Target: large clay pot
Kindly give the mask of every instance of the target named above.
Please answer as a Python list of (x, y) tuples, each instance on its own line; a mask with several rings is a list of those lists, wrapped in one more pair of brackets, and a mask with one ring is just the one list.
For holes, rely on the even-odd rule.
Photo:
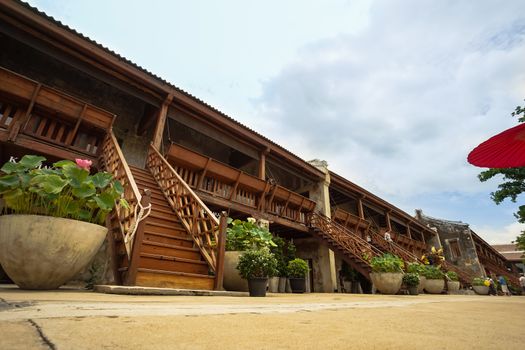
[(88, 265), (102, 245), (107, 233), (107, 228), (99, 225), (68, 219), (34, 215), (6, 215), (0, 217), (0, 263), (9, 277), (22, 289), (56, 289), (72, 278)]
[(445, 285), (445, 281), (442, 279), (427, 279), (425, 283), (425, 288), (424, 288), (427, 293), (434, 294), (440, 294), (443, 290)]
[(458, 292), (460, 287), (460, 282), (458, 281), (447, 281), (447, 287), (448, 291), (450, 294), (454, 294)]
[(426, 278), (427, 277), (419, 275), (421, 276), (419, 276), (420, 282), (418, 286), (418, 293), (423, 293), (425, 286), (426, 282)]
[(395, 294), (399, 291), (402, 284), (403, 274), (401, 273), (370, 273), (370, 277), (376, 289), (380, 291), (383, 294)]
[(477, 294), (482, 295), (488, 295), (489, 291), (489, 287), (487, 286), (473, 286), (473, 289)]
[(239, 257), (245, 252), (242, 251), (226, 251), (224, 261), (224, 272), (223, 285), (226, 290), (231, 291), (241, 291), (248, 292), (248, 281), (241, 278), (239, 272), (236, 268), (239, 261)]

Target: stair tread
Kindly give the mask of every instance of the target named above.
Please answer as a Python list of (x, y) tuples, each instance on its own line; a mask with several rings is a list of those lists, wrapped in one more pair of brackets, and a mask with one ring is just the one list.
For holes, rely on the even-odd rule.
[[(174, 230), (175, 231), (182, 231), (186, 232), (185, 228), (181, 225), (177, 226), (160, 223), (157, 221), (147, 220), (146, 222), (146, 226), (150, 225), (151, 226), (161, 227)], [(180, 221), (178, 221), (176, 222), (180, 224)]]
[(155, 273), (162, 274), (175, 275), (192, 277), (201, 278), (214, 279), (214, 276), (209, 275), (192, 273), (182, 272), (167, 271), (161, 270), (142, 268), (138, 268), (137, 271), (140, 272)]
[(181, 246), (170, 244), (157, 242), (148, 240), (144, 240), (143, 243), (143, 244), (147, 245), (151, 245), (163, 247), (170, 248), (178, 250), (183, 250), (197, 252), (201, 251), (198, 249), (200, 248), (188, 247)]
[(170, 255), (157, 254), (147, 253), (142, 253), (141, 251), (140, 255), (141, 257), (145, 257), (150, 258), (161, 260), (176, 261), (185, 263), (189, 263), (199, 265), (207, 265), (207, 262), (200, 260), (191, 259), (178, 257)]
[(193, 242), (193, 240), (188, 234), (188, 237), (185, 237), (160, 233), (152, 231), (146, 228), (145, 227), (144, 233), (146, 234), (159, 236), (167, 238), (189, 241)]

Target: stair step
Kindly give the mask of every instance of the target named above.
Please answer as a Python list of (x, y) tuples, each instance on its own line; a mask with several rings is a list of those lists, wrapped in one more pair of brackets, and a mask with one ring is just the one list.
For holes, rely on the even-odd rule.
[(208, 265), (205, 261), (181, 258), (171, 256), (154, 254), (144, 253), (141, 252), (140, 256), (139, 265), (140, 268), (145, 268), (166, 271), (191, 273), (200, 274), (207, 274), (208, 270), (209, 270)]
[(190, 247), (185, 247), (183, 246), (156, 242), (144, 239), (141, 252), (149, 254), (170, 256), (174, 256), (180, 258), (196, 260), (200, 260), (202, 259), (200, 251), (198, 248)]
[(171, 245), (191, 248), (194, 247), (194, 242), (192, 238), (188, 236), (181, 237), (181, 236), (166, 234), (145, 230), (144, 234), (144, 238), (143, 242), (153, 242)]
[(212, 290), (214, 286), (214, 277), (209, 275), (178, 272), (173, 272), (151, 269), (140, 268), (137, 270), (136, 285), (141, 286), (164, 288), (196, 289), (205, 290)]
[(152, 210), (148, 218), (155, 218), (162, 221), (166, 221), (168, 224), (171, 223), (178, 223), (180, 224), (181, 222), (179, 218), (175, 213), (171, 212), (159, 211), (161, 210), (152, 209)]
[(177, 217), (176, 213), (172, 210), (170, 205), (167, 203), (166, 203), (163, 205), (152, 204), (152, 211), (162, 213), (173, 215)]

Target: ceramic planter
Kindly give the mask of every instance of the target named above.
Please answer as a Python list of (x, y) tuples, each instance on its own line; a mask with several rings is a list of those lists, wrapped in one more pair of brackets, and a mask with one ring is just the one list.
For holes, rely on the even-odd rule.
[(306, 290), (305, 278), (289, 278), (292, 293), (304, 293)]
[(418, 286), (418, 293), (423, 293), (426, 283), (426, 278), (427, 277), (419, 275), (421, 276), (418, 277), (420, 278), (420, 282)]
[(376, 289), (383, 294), (395, 294), (399, 291), (402, 284), (403, 273), (370, 273), (370, 277)]
[(99, 225), (68, 219), (34, 215), (5, 215), (0, 217), (0, 263), (9, 277), (22, 289), (55, 289), (66, 283), (88, 265), (102, 245), (107, 233), (107, 228)]
[(266, 295), (266, 289), (268, 282), (268, 278), (257, 278), (253, 277), (255, 278), (249, 278), (248, 280), (249, 294), (251, 297), (265, 297)]
[(425, 283), (425, 287), (424, 288), (427, 293), (432, 294), (440, 294), (443, 290), (445, 285), (445, 281), (442, 279), (427, 279)]
[(460, 287), (460, 282), (458, 281), (447, 281), (447, 288), (449, 293), (454, 294), (458, 292)]
[(224, 261), (224, 272), (223, 285), (226, 290), (233, 291), (248, 291), (248, 284), (247, 280), (241, 278), (239, 272), (236, 268), (239, 261), (239, 257), (245, 252), (241, 251), (226, 251)]
[(271, 293), (278, 293), (279, 286), (279, 282), (280, 278), (278, 277), (271, 277), (270, 279), (269, 277), (268, 290)]
[(278, 290), (279, 293), (286, 293), (287, 277), (279, 277), (279, 281)]
[(488, 295), (489, 291), (489, 287), (487, 286), (473, 286), (473, 290), (479, 295)]

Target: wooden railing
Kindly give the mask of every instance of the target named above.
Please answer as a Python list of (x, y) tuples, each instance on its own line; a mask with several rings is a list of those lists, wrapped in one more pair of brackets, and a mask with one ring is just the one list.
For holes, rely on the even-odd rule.
[(504, 275), (503, 276), (507, 277), (508, 281), (514, 285), (512, 286), (518, 287), (520, 286), (519, 281), (519, 277), (515, 273), (508, 271), (505, 267), (501, 267), (501, 266), (487, 259), (482, 258), (480, 261), (483, 266), (492, 273), (497, 275), (496, 276)]
[(314, 210), (316, 202), (276, 184), (272, 184), (266, 181), (196, 152), (176, 144), (171, 144), (168, 150), (166, 158), (180, 176), (191, 188), (245, 207), (250, 213), (255, 210), (285, 218), (292, 221), (307, 225), (307, 215)]
[(406, 262), (419, 262), (419, 257), (405, 249), (393, 241), (390, 242), (385, 240), (383, 236), (373, 227), (369, 227), (367, 234), (369, 235), (372, 244), (382, 251), (386, 253), (391, 253), (396, 255), (403, 259)]
[[(217, 274), (221, 272), (220, 261), (218, 265), (217, 258), (224, 247), (218, 246), (220, 222), (211, 211), (192, 190), (189, 185), (156, 149), (151, 144), (148, 156), (147, 166), (153, 175), (170, 204), (172, 208), (178, 215), (187, 231), (193, 239), (196, 246), (200, 249), (201, 253), (213, 271)], [(226, 231), (224, 227), (222, 231)]]
[(357, 233), (363, 234), (367, 231), (370, 226), (370, 222), (365, 219), (363, 219), (358, 216), (339, 208), (332, 208), (332, 220), (334, 220), (340, 224), (346, 227), (351, 228)]
[[(118, 217), (120, 235), (125, 236), (136, 223), (138, 218), (135, 216), (138, 212), (137, 207), (141, 201), (142, 197), (137, 186), (130, 169), (124, 157), (113, 132), (109, 132), (106, 138), (103, 145), (103, 151), (101, 157), (101, 162), (104, 166), (105, 170), (112, 174), (122, 185), (124, 189), (123, 197), (129, 204), (129, 209), (119, 206), (116, 213)], [(130, 244), (127, 248), (129, 261), (132, 255), (129, 253), (132, 249), (134, 242), (130, 242)]]
[(382, 255), (381, 251), (371, 245), (365, 240), (353, 233), (347, 228), (333, 221), (320, 213), (313, 212), (310, 216), (310, 222), (311, 226), (320, 230), (326, 234), (345, 250), (352, 254), (356, 258), (365, 264), (369, 265), (371, 258)]

